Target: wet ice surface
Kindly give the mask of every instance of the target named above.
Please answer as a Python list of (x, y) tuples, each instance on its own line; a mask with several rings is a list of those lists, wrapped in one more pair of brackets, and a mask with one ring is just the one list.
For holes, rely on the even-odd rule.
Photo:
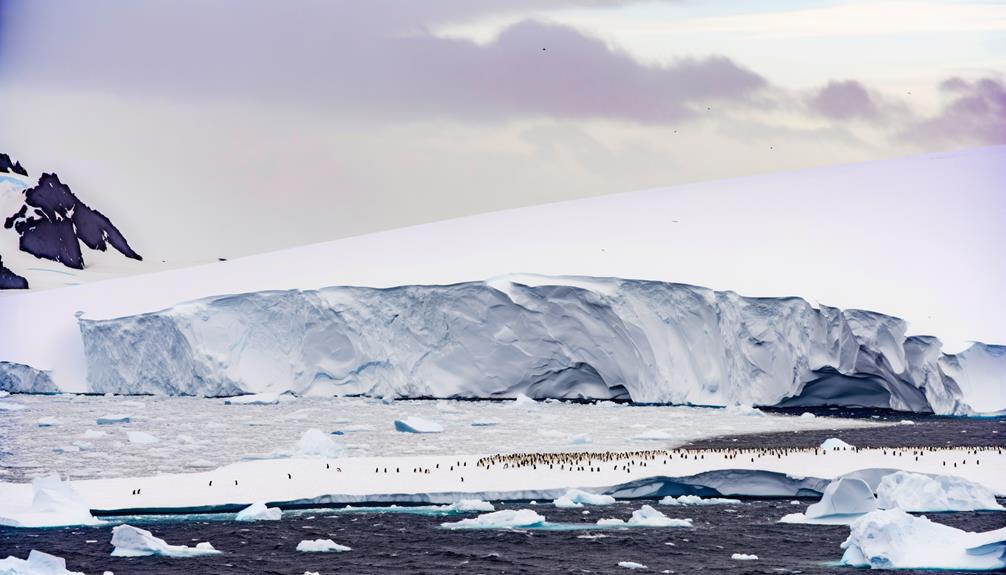
[[(33, 548), (63, 556), (69, 569), (99, 574), (105, 570), (133, 575), (174, 574), (183, 571), (194, 574), (301, 573), (308, 571), (323, 573), (615, 573), (628, 571), (617, 567), (617, 562), (632, 561), (648, 566), (648, 573), (672, 572), (682, 574), (706, 572), (740, 573), (853, 573), (852, 569), (831, 564), (843, 555), (839, 546), (849, 533), (848, 527), (777, 524), (776, 519), (793, 510), (788, 501), (746, 501), (736, 504), (699, 507), (665, 507), (650, 501), (630, 501), (601, 508), (592, 506), (590, 515), (583, 515), (581, 509), (561, 510), (546, 504), (496, 503), (498, 509), (531, 508), (555, 522), (592, 523), (603, 517), (627, 518), (644, 503), (652, 504), (672, 518), (693, 518), (693, 528), (645, 528), (578, 531), (480, 530), (445, 530), (438, 525), (457, 518), (403, 513), (342, 512), (326, 509), (289, 513), (280, 521), (245, 523), (196, 516), (191, 521), (147, 522), (141, 526), (171, 543), (192, 545), (207, 540), (224, 553), (218, 556), (178, 559), (151, 557), (111, 558), (111, 524), (102, 527), (35, 530), (0, 528), (0, 550), (23, 557)], [(932, 520), (976, 532), (1002, 527), (1002, 514), (969, 512), (930, 514)], [(336, 554), (296, 553), (296, 544), (303, 539), (330, 539), (353, 550)], [(758, 561), (738, 561), (730, 558), (735, 553), (758, 555)], [(904, 574), (932, 573), (924, 571), (898, 571)]]
[[(826, 417), (803, 418), (792, 415), (742, 415), (724, 409), (609, 404), (538, 403), (529, 408), (517, 407), (514, 402), (432, 401), (396, 401), (390, 404), (362, 398), (302, 398), (274, 405), (225, 405), (222, 399), (174, 397), (32, 396), (15, 394), (0, 401), (23, 405), (24, 409), (0, 412), (0, 481), (21, 482), (52, 471), (74, 479), (129, 476), (198, 471), (217, 467), (251, 457), (263, 457), (292, 447), (306, 429), (319, 428), (345, 447), (347, 456), (447, 454), (479, 454), (538, 451), (586, 451), (667, 448), (714, 436), (827, 429), (837, 430), (881, 425), (874, 421)], [(443, 424), (444, 433), (420, 434), (395, 432), (393, 421), (416, 416)], [(112, 415), (130, 415), (130, 422), (97, 426), (96, 418)], [(40, 428), (41, 418), (58, 418), (58, 424)], [(664, 439), (652, 440), (636, 439), (643, 434)], [(472, 426), (473, 421), (495, 425)]]

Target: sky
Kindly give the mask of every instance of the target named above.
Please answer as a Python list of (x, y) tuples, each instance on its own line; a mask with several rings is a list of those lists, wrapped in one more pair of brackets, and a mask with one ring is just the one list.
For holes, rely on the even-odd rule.
[(21, 161), (33, 175), (55, 171), (80, 197), (109, 216), (148, 260), (180, 263), (230, 258), (476, 213), (693, 182), (1006, 143), (1006, 3), (985, 1), (722, 1), (460, 0), (274, 1), (260, 0), (0, 0), (0, 150)]

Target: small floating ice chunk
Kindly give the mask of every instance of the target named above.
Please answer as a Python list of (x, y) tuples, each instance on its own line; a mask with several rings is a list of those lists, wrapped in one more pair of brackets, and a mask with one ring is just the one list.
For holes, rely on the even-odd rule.
[(111, 555), (115, 557), (159, 556), (170, 557), (193, 557), (220, 553), (207, 542), (200, 543), (193, 547), (182, 545), (172, 545), (167, 543), (162, 539), (156, 537), (149, 531), (125, 524), (113, 527), (113, 533), (111, 542), (114, 547)]
[(476, 499), (467, 499), (453, 503), (445, 508), (446, 511), (467, 512), (491, 512), (495, 511), (495, 507), (490, 502)]
[(160, 441), (156, 436), (142, 431), (128, 431), (127, 436), (130, 443), (139, 444), (155, 444)]
[(342, 552), (351, 551), (350, 547), (338, 544), (330, 539), (318, 539), (314, 540), (303, 540), (297, 544), (296, 550), (300, 552)]
[(401, 420), (394, 420), (394, 426), (396, 431), (407, 433), (440, 433), (444, 431), (444, 427), (437, 422), (414, 416)]
[(856, 448), (854, 446), (838, 438), (829, 438), (820, 445), (820, 448), (824, 450), (851, 450)]
[(728, 504), (738, 504), (742, 503), (739, 499), (719, 498), (704, 498), (694, 495), (683, 495), (676, 498), (671, 496), (666, 496), (658, 502), (660, 505), (679, 506), (698, 506)]
[(81, 572), (72, 572), (66, 569), (66, 564), (63, 558), (32, 549), (26, 559), (21, 559), (10, 555), (6, 559), (0, 560), (0, 575), (85, 575)]
[(934, 522), (923, 516), (916, 517), (898, 509), (874, 511), (861, 517), (851, 524), (849, 537), (840, 545), (845, 550), (841, 562), (846, 565), (879, 569), (949, 569), (992, 570), (1006, 568), (1006, 528), (982, 533), (968, 532)]
[(60, 421), (58, 419), (50, 417), (42, 417), (37, 420), (37, 427), (52, 427), (60, 425)]
[(749, 561), (757, 560), (760, 558), (756, 555), (752, 554), (737, 553), (733, 553), (730, 558), (734, 560)]
[(596, 494), (577, 489), (569, 489), (561, 496), (553, 501), (554, 506), (558, 508), (580, 508), (586, 505), (596, 505), (601, 506), (615, 503), (615, 499), (608, 495)]
[(518, 393), (515, 398), (512, 404), (514, 407), (529, 408), (534, 407), (538, 407), (539, 403), (533, 399), (522, 393)]
[(807, 419), (811, 419), (816, 418), (816, 415), (810, 412), (803, 412), (799, 417)]
[(498, 529), (538, 527), (545, 523), (546, 518), (532, 510), (526, 509), (518, 510), (503, 510), (482, 514), (474, 518), (470, 518), (455, 522), (442, 523), (440, 526), (451, 529), (462, 529), (466, 528), (483, 529)]
[(279, 507), (268, 508), (264, 502), (258, 502), (249, 506), (237, 513), (235, 520), (247, 522), (262, 521), (269, 521), (280, 520), (282, 517), (282, 511)]
[(101, 425), (108, 425), (122, 423), (129, 423), (131, 420), (131, 416), (122, 414), (114, 414), (98, 417), (96, 420), (96, 424)]
[(632, 570), (638, 570), (647, 569), (647, 566), (637, 562), (627, 561), (622, 561), (617, 564), (620, 567)]
[(737, 404), (735, 405), (727, 406), (725, 409), (725, 413), (732, 415), (755, 416), (764, 416), (767, 414), (750, 404)]
[(497, 425), (498, 421), (491, 419), (477, 419), (472, 421), (470, 425), (473, 427), (488, 427)]
[(0, 411), (18, 411), (22, 410), (26, 408), (24, 405), (12, 402), (2, 401), (0, 404)]
[(627, 524), (631, 526), (650, 527), (692, 527), (692, 519), (671, 519), (659, 511), (648, 505), (643, 505), (640, 509), (633, 512)]
[(981, 485), (956, 476), (931, 476), (902, 471), (885, 475), (876, 489), (879, 506), (886, 509), (898, 508), (910, 512), (976, 511), (1001, 510), (1006, 509), (997, 502), (994, 492)]
[(914, 425), (915, 423), (914, 421), (910, 420), (903, 420), (899, 421), (900, 426), (901, 425)]
[(94, 430), (88, 430), (85, 431), (81, 436), (85, 439), (95, 439), (103, 437), (107, 435), (104, 431)]

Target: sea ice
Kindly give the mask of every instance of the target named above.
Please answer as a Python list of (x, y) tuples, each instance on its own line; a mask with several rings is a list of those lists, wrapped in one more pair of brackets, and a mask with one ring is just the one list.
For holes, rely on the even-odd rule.
[(462, 529), (466, 528), (483, 529), (498, 529), (538, 527), (545, 523), (546, 518), (529, 509), (521, 509), (519, 510), (503, 510), (482, 514), (474, 518), (470, 518), (455, 522), (442, 523), (441, 526), (451, 529)]
[(580, 508), (586, 505), (609, 505), (615, 503), (615, 498), (607, 495), (600, 494), (596, 494), (577, 489), (569, 489), (561, 496), (553, 501), (554, 506), (558, 508)]
[(6, 559), (0, 560), (0, 575), (85, 575), (81, 572), (72, 572), (66, 569), (65, 559), (42, 552), (32, 549), (26, 559), (21, 559), (10, 555)]
[(672, 434), (665, 430), (649, 430), (633, 437), (634, 440), (647, 441), (668, 441), (674, 439)]
[(107, 435), (105, 432), (97, 430), (92, 430), (88, 429), (81, 435), (85, 439), (95, 439), (103, 437)]
[(741, 560), (746, 561), (757, 560), (759, 559), (757, 555), (752, 554), (736, 553), (731, 554), (731, 559), (736, 560)]
[(257, 502), (238, 512), (234, 520), (247, 522), (281, 520), (282, 516), (282, 511), (279, 507), (268, 508), (264, 502)]
[(303, 540), (297, 544), (296, 550), (300, 552), (342, 552), (351, 551), (350, 547), (338, 544), (330, 539), (318, 539), (314, 540)]
[(150, 531), (131, 526), (126, 523), (113, 528), (111, 542), (114, 547), (111, 555), (117, 557), (157, 556), (172, 557), (193, 557), (220, 553), (207, 542), (200, 543), (193, 547), (181, 545), (170, 545), (163, 540), (152, 535)]
[(242, 395), (224, 399), (224, 405), (274, 405), (282, 402), (293, 401), (296, 397), (289, 393), (261, 393), (257, 394)]
[(465, 499), (451, 504), (444, 508), (446, 511), (467, 512), (491, 512), (495, 511), (495, 507), (490, 502), (476, 499)]
[(659, 501), (660, 505), (683, 506), (698, 506), (728, 504), (739, 504), (742, 502), (737, 499), (721, 498), (704, 498), (694, 495), (683, 495), (676, 498), (671, 496), (666, 496)]
[(643, 505), (640, 509), (633, 512), (631, 517), (627, 522), (620, 519), (604, 518), (597, 521), (595, 524), (601, 527), (692, 527), (692, 519), (672, 519), (648, 505)]
[(947, 569), (992, 570), (1006, 568), (1006, 528), (983, 533), (968, 532), (934, 522), (923, 516), (917, 517), (899, 509), (873, 511), (863, 516), (850, 525), (850, 534), (840, 547), (845, 550), (841, 562), (846, 565), (879, 569)]
[(129, 423), (131, 419), (131, 415), (117, 414), (107, 415), (96, 418), (96, 423), (99, 425), (108, 425), (120, 423)]
[(877, 490), (878, 505), (885, 509), (899, 508), (905, 511), (917, 512), (1005, 510), (997, 501), (994, 492), (979, 484), (954, 476), (932, 476), (902, 471), (883, 476)]
[(401, 420), (394, 420), (394, 426), (396, 431), (408, 433), (440, 433), (444, 431), (443, 426), (436, 422), (419, 417), (414, 416)]
[(139, 444), (155, 444), (160, 441), (156, 436), (142, 431), (128, 431), (127, 436), (130, 443)]
[(826, 450), (849, 450), (854, 449), (854, 446), (840, 439), (836, 438), (829, 438), (823, 442), (820, 446), (821, 449)]

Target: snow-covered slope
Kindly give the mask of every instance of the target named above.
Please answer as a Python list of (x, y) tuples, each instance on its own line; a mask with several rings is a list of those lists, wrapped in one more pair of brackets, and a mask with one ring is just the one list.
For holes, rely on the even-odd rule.
[[(88, 252), (90, 264), (83, 272), (32, 271), (42, 260), (21, 265), (4, 252), (4, 264), (27, 275), (32, 291), (0, 293), (0, 359), (46, 370), (61, 389), (82, 392), (88, 388), (84, 347), (75, 313), (96, 321), (145, 313), (217, 295), (351, 285), (382, 287), (463, 282), (515, 271), (560, 275), (629, 277), (698, 284), (755, 296), (800, 295), (844, 308), (873, 309), (907, 319), (912, 332), (940, 335), (950, 352), (963, 349), (965, 340), (1003, 341), (1006, 307), (994, 305), (1006, 285), (1006, 266), (997, 265), (1003, 217), (1002, 185), (1006, 163), (1006, 146), (650, 190), (503, 211), (367, 235), (200, 266), (37, 291), (46, 275), (63, 278), (48, 285), (95, 280), (96, 258), (107, 255), (124, 275), (128, 266), (162, 265), (154, 256), (141, 263), (110, 252)], [(950, 369), (938, 346), (928, 337), (903, 341), (904, 360), (912, 382), (943, 380), (936, 365)], [(849, 201), (849, 189), (872, 191), (870, 204)], [(968, 374), (979, 362), (970, 360), (993, 348), (969, 351)], [(970, 393), (969, 383), (954, 375), (965, 394)], [(879, 342), (868, 349), (888, 349), (890, 344)], [(150, 256), (150, 242), (139, 251)], [(846, 316), (850, 330), (857, 323)]]
[[(646, 403), (842, 405), (889, 407), (900, 410), (963, 413), (1000, 409), (993, 392), (1006, 368), (1006, 361), (992, 364), (987, 353), (971, 351), (954, 358), (941, 355), (937, 338), (907, 338), (905, 321), (879, 313), (813, 306), (801, 298), (751, 298), (682, 284), (606, 278), (542, 278), (538, 277), (438, 286), (406, 286), (386, 289), (335, 287), (314, 291), (274, 291), (207, 298), (151, 313), (106, 320), (80, 319), (91, 392), (217, 395), (290, 391), (305, 394), (361, 394), (406, 397), (491, 397), (626, 398)], [(950, 360), (958, 377), (968, 377), (972, 392), (966, 395), (943, 367)], [(982, 353), (981, 369), (970, 369), (966, 358)]]

